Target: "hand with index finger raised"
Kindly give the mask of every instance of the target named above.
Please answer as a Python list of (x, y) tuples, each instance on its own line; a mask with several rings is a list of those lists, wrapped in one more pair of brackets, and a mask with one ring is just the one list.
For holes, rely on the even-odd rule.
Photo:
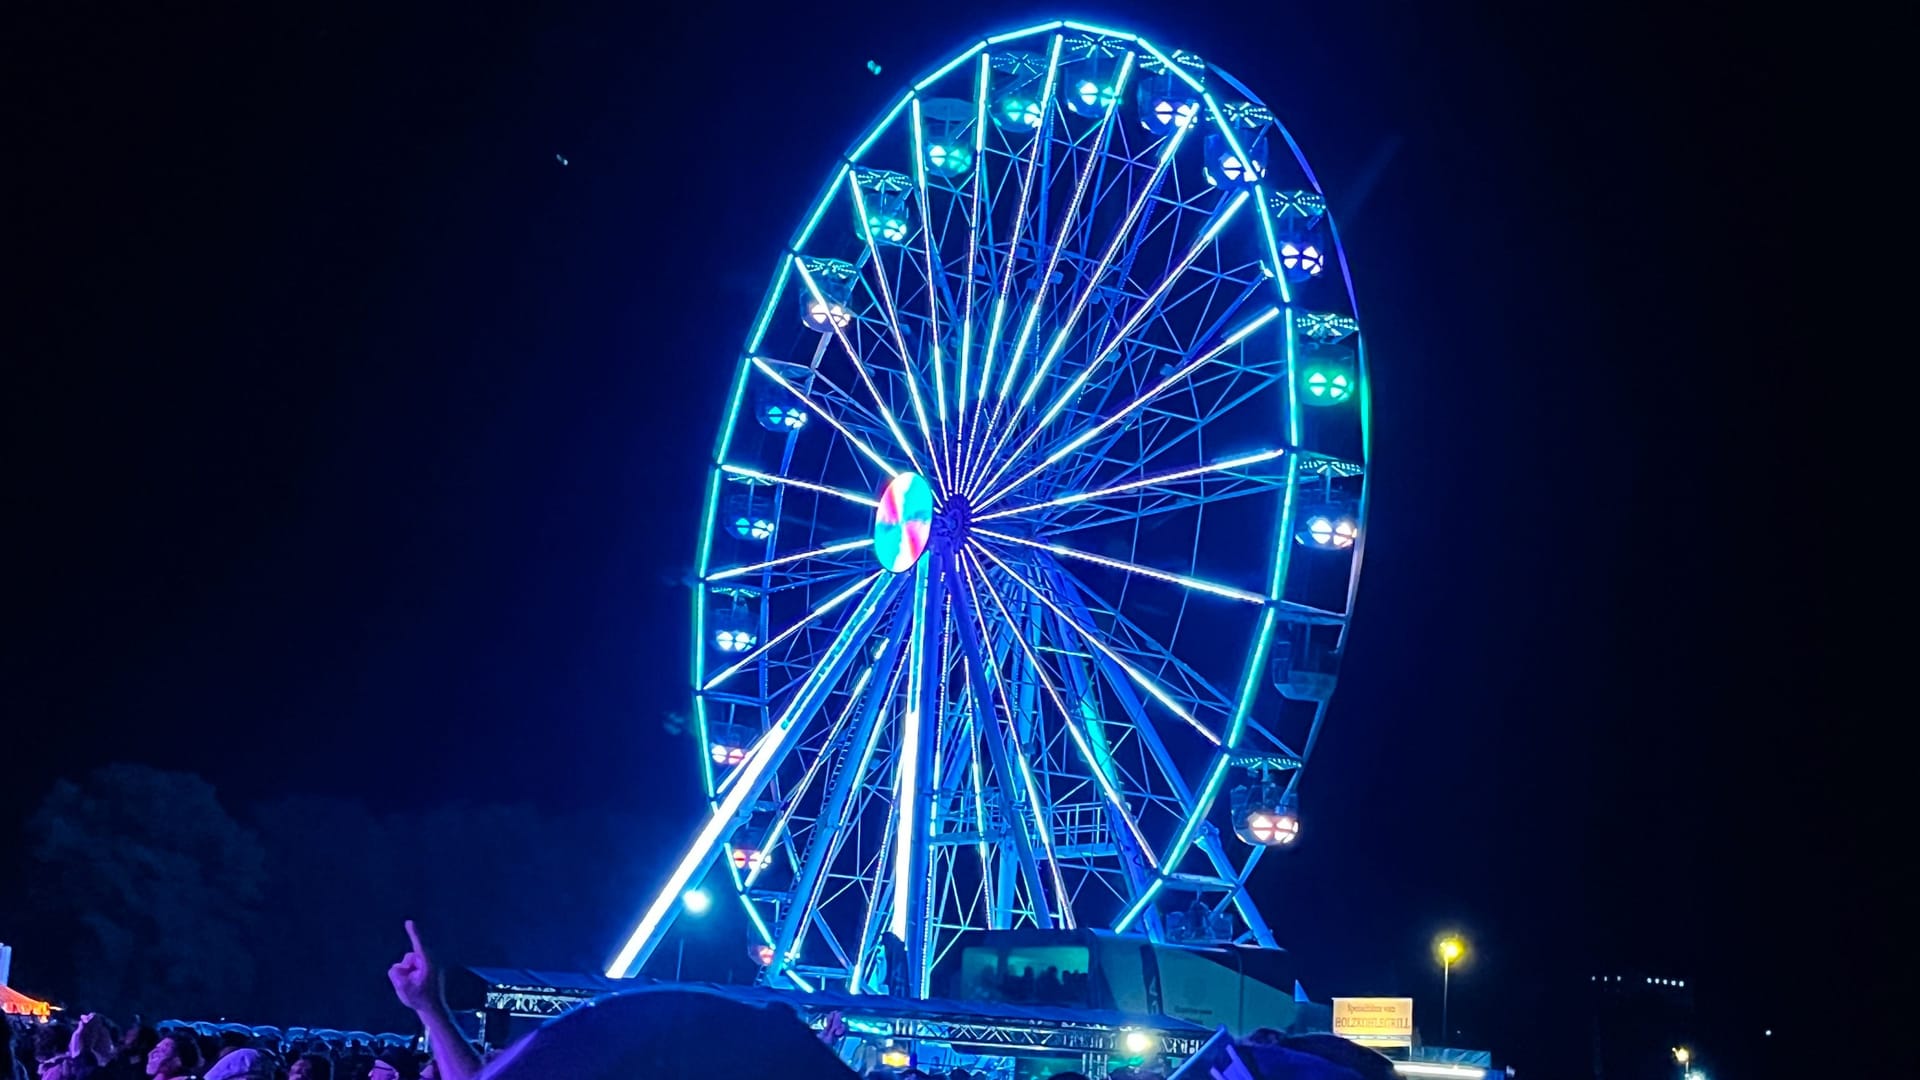
[(411, 944), (411, 950), (389, 969), (389, 980), (399, 1001), (416, 1012), (433, 1009), (439, 1005), (439, 973), (433, 965), (414, 922), (408, 919), (404, 925)]

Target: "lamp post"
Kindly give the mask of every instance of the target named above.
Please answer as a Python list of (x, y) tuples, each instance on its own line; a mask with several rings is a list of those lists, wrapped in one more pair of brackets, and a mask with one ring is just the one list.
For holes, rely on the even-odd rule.
[(1689, 1068), (1692, 1057), (1691, 1051), (1685, 1047), (1675, 1047), (1672, 1051), (1673, 1057), (1679, 1067), (1681, 1080), (1689, 1080), (1692, 1074)]
[(1449, 1026), (1450, 971), (1452, 964), (1464, 956), (1466, 949), (1465, 942), (1457, 935), (1450, 934), (1440, 939), (1435, 948), (1443, 966), (1442, 1046), (1449, 1045), (1451, 1037)]
[[(685, 913), (696, 917), (704, 915), (711, 908), (711, 897), (701, 889), (693, 889), (683, 893), (682, 902)], [(681, 981), (685, 950), (686, 936), (681, 934), (676, 953), (675, 982)]]

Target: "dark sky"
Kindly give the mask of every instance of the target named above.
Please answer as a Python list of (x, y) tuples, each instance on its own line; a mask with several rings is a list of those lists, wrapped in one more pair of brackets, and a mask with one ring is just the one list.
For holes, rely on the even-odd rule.
[[(286, 791), (353, 794), (386, 808), (468, 797), (524, 798), (564, 808), (662, 807), (661, 853), (693, 819), (693, 762), (660, 722), (685, 703), (686, 602), (700, 489), (727, 376), (776, 254), (834, 158), (900, 83), (982, 30), (1029, 22), (1030, 4), (745, 7), (547, 4), (513, 12), (426, 5), (47, 5), (7, 32), (27, 126), (11, 140), (6, 242), (19, 311), (4, 342), (8, 574), (0, 713), (12, 727), (0, 813), (22, 816), (55, 778), (115, 759), (200, 770), (238, 803)], [(1468, 1040), (1539, 1058), (1538, 1017), (1572, 1006), (1592, 964), (1682, 974), (1739, 1030), (1771, 1023), (1747, 933), (1789, 906), (1739, 824), (1753, 797), (1743, 777), (1799, 703), (1742, 674), (1781, 647), (1773, 619), (1787, 596), (1777, 495), (1801, 470), (1779, 441), (1783, 368), (1753, 328), (1764, 263), (1764, 189), (1727, 178), (1762, 173), (1781, 136), (1762, 101), (1778, 70), (1734, 23), (1630, 7), (1405, 3), (1250, 5), (1235, 18), (1113, 8), (1103, 13), (1221, 63), (1267, 99), (1316, 165), (1348, 243), (1376, 377), (1374, 513), (1355, 635), (1306, 804), (1310, 840), (1264, 880), (1269, 916), (1300, 956), (1313, 994), (1433, 991), (1423, 947), (1438, 926), (1463, 925), (1480, 945), (1453, 1003)]]

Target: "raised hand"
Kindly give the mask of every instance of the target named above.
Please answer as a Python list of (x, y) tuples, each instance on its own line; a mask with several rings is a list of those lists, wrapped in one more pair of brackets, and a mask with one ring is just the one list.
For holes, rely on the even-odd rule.
[(76, 1057), (83, 1058), (96, 1068), (113, 1059), (113, 1049), (111, 1033), (104, 1018), (94, 1013), (87, 1013), (80, 1018), (70, 1039), (69, 1052)]
[(413, 921), (406, 920), (405, 930), (410, 940), (411, 950), (388, 970), (389, 979), (398, 1000), (404, 1005), (418, 1013), (438, 1008), (441, 1002), (440, 972), (435, 968)]

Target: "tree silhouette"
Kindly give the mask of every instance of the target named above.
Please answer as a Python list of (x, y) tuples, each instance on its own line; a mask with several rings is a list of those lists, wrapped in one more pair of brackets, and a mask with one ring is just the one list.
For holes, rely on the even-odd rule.
[(284, 797), (259, 807), (251, 816), (267, 852), (266, 904), (253, 941), (262, 979), (247, 1016), (255, 1023), (383, 1030), (406, 1021), (386, 985), (385, 969), (399, 957), (398, 930), (402, 919), (411, 916), (408, 897), (415, 871), (398, 856), (389, 827), (358, 800), (301, 795)]
[(268, 853), (267, 903), (254, 940), (261, 976), (250, 1017), (262, 1023), (410, 1031), (413, 1021), (395, 1002), (384, 973), (406, 948), (401, 922), (413, 918), (430, 934), (441, 962), (453, 969), (470, 965), (598, 971), (655, 869), (647, 860), (626, 856), (635, 836), (646, 834), (648, 822), (626, 815), (585, 812), (558, 814), (528, 804), (450, 803), (422, 810), (377, 815), (355, 800), (293, 796), (263, 804), (252, 816)]
[(210, 785), (197, 776), (123, 764), (96, 769), (80, 782), (59, 781), (27, 824), (31, 843), (30, 903), (54, 940), (71, 943), (63, 984), (85, 1008), (158, 1018), (163, 1014), (216, 1015), (251, 993), (254, 969), (247, 932), (257, 915), (263, 880), (263, 854), (256, 837), (227, 814)]
[[(384, 973), (405, 948), (402, 921), (414, 918), (431, 934), (444, 964), (598, 971), (657, 873), (655, 862), (632, 851), (658, 837), (661, 822), (645, 816), (587, 810), (559, 812), (524, 803), (463, 802), (380, 814), (358, 799), (291, 795), (255, 806), (240, 824), (222, 808), (211, 785), (195, 776), (120, 764), (56, 786), (27, 824), (32, 858), (28, 904), (40, 957), (36, 984), (58, 991), (69, 1007), (127, 1015), (375, 1030), (411, 1030), (412, 1020), (395, 1002)], [(694, 944), (698, 956), (740, 960), (736, 931), (717, 913)]]

